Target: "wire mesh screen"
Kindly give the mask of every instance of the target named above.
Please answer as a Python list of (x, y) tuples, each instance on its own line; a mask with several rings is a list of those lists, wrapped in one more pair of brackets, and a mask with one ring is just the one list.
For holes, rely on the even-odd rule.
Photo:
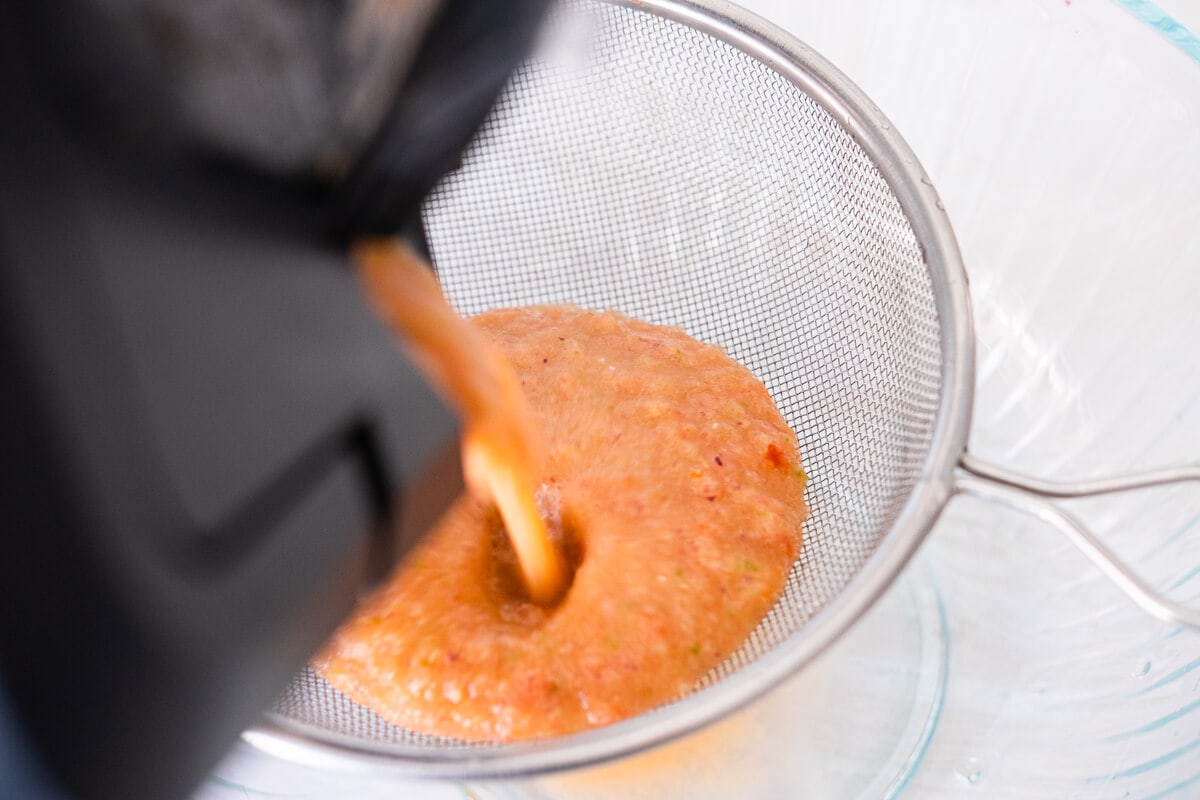
[[(719, 344), (764, 381), (798, 438), (810, 482), (804, 545), (781, 601), (739, 650), (699, 683), (697, 690), (719, 681), (795, 635), (856, 576), (912, 492), (930, 445), (939, 402), (942, 354), (933, 287), (916, 237), (900, 204), (869, 156), (823, 107), (772, 68), (711, 35), (633, 7), (581, 1), (560, 8), (535, 58), (518, 73), (460, 168), (443, 182), (427, 204), (425, 219), (433, 256), (447, 294), (468, 315), (494, 307), (567, 302), (595, 309), (615, 309), (650, 322), (680, 326), (701, 340)], [(397, 745), (397, 752), (468, 746), (405, 732), (360, 709), (309, 671), (297, 679), (277, 709), (284, 717), (343, 734)]]

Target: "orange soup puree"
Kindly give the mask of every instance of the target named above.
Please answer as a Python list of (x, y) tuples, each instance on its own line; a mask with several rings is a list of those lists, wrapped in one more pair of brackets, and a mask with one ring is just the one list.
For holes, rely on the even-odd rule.
[(379, 590), (363, 603), (314, 660), (314, 666), (334, 687), (397, 725), (425, 733), (474, 740), (517, 740), (571, 733), (636, 715), (688, 692), (699, 678), (738, 647), (778, 599), (801, 545), (805, 483), (795, 437), (759, 379), (716, 347), (698, 342), (678, 329), (655, 326), (619, 315), (558, 305), (490, 311), (471, 320), (476, 330), (511, 362), (544, 448), (536, 493), (539, 511), (571, 575), (564, 596), (552, 606), (531, 601), (516, 553), (493, 502), (465, 494)]

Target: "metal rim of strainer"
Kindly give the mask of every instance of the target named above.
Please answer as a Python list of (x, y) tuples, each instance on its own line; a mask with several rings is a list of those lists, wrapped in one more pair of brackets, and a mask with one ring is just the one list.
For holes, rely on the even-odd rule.
[(919, 243), (933, 288), (942, 348), (941, 395), (930, 448), (913, 491), (875, 551), (844, 590), (799, 631), (761, 657), (721, 681), (667, 706), (609, 726), (559, 738), (470, 749), (450, 748), (399, 757), (393, 747), (331, 732), (314, 733), (273, 714), (242, 734), (244, 740), (261, 751), (310, 766), (363, 773), (446, 779), (517, 777), (586, 766), (637, 752), (692, 732), (745, 706), (820, 655), (874, 604), (905, 567), (955, 491), (955, 469), (966, 448), (974, 383), (973, 331), (965, 271), (951, 226), (933, 187), (910, 148), (866, 95), (825, 58), (781, 29), (725, 0), (602, 0), (607, 3), (659, 16), (708, 34), (767, 65), (822, 105), (868, 154), (899, 201)]

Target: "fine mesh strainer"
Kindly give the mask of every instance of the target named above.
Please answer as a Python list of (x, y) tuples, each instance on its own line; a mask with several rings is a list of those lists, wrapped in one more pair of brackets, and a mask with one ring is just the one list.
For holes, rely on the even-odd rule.
[(429, 776), (474, 777), (524, 774), (577, 766), (625, 754), (697, 728), (739, 707), (811, 660), (852, 624), (897, 576), (952, 495), (979, 494), (1030, 511), (1064, 531), (1135, 600), (1154, 615), (1200, 628), (1200, 615), (1157, 594), (1125, 568), (1076, 521), (1036, 496), (1078, 496), (1200, 478), (1200, 469), (1188, 468), (1090, 484), (1051, 484), (1025, 479), (979, 462), (965, 453), (973, 384), (973, 340), (965, 277), (950, 227), (930, 182), (882, 115), (842, 74), (802, 44), (721, 0), (582, 1), (559, 7), (535, 56), (519, 71), (458, 170), (435, 191), (424, 212), (434, 262), (449, 297), (466, 315), (501, 306), (569, 302), (682, 327), (697, 338), (719, 344), (762, 378), (797, 435), (810, 479), (805, 543), (781, 600), (740, 649), (677, 701), (617, 725), (552, 740), (503, 745), (474, 744), (424, 736), (391, 725), (338, 693), (310, 670), (298, 676), (260, 727), (244, 734), (250, 743), (284, 757), (320, 764)]

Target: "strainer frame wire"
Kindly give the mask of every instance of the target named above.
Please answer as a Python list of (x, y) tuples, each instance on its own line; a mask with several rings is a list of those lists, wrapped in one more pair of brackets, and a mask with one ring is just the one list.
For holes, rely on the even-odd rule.
[(871, 158), (900, 203), (918, 241), (932, 285), (940, 331), (942, 358), (941, 393), (930, 446), (914, 489), (872, 555), (838, 597), (814, 615), (801, 631), (718, 683), (660, 709), (606, 727), (552, 739), (474, 748), (398, 754), (395, 746), (328, 732), (314, 735), (310, 729), (272, 714), (242, 736), (247, 743), (272, 755), (311, 766), (378, 776), (465, 779), (520, 777), (586, 766), (631, 754), (687, 734), (740, 709), (813, 660), (841, 636), (879, 599), (908, 563), (955, 491), (955, 468), (966, 449), (974, 390), (974, 337), (966, 275), (954, 234), (931, 183), (910, 148), (866, 95), (826, 59), (785, 31), (725, 0), (601, 0), (609, 4), (655, 15), (700, 30), (764, 63), (818, 102)]

